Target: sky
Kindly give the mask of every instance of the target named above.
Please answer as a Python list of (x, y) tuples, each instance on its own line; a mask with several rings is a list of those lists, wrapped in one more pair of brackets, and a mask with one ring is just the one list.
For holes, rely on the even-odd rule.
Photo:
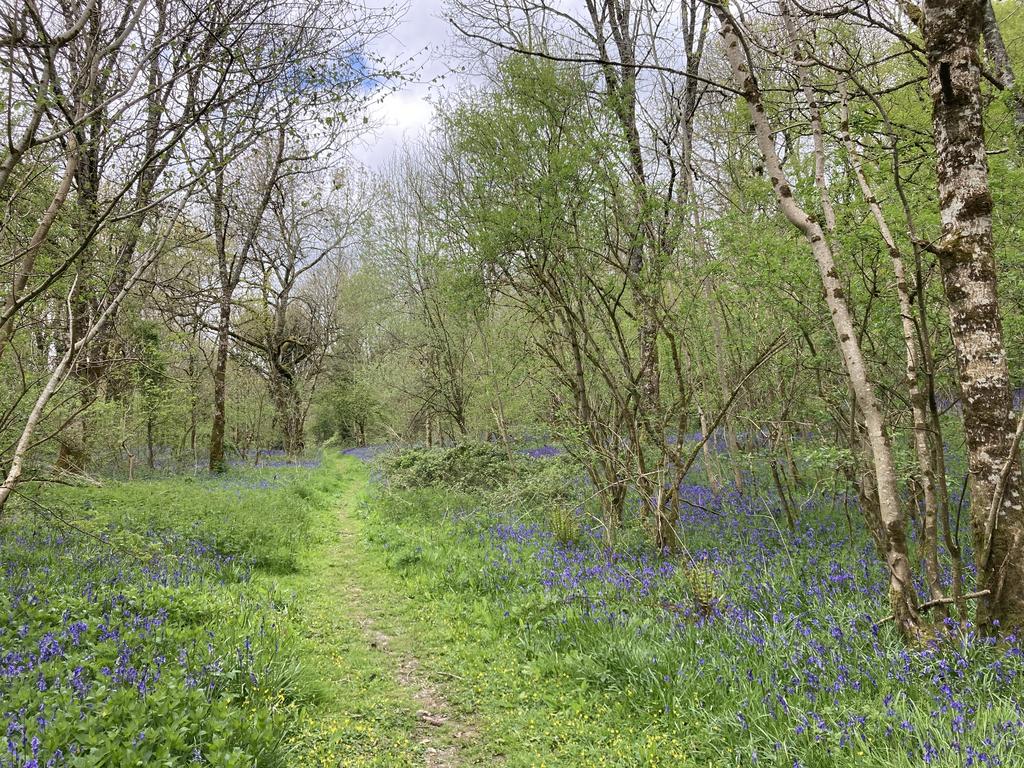
[(445, 50), (450, 38), (450, 28), (444, 17), (444, 0), (407, 0), (408, 7), (402, 19), (392, 32), (378, 40), (372, 48), (388, 62), (406, 63), (404, 69), (413, 71), (412, 81), (400, 83), (397, 89), (384, 95), (381, 103), (374, 103), (371, 108), (371, 121), (377, 128), (354, 148), (355, 158), (372, 170), (380, 169), (405, 142), (414, 142), (428, 127), (432, 112), (430, 101), (449, 80), (435, 80), (449, 73), (449, 65)]

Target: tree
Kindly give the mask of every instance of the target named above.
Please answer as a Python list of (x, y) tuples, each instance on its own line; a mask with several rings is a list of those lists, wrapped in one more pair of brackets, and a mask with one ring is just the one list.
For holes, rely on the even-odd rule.
[(1013, 398), (999, 308), (992, 222), (992, 200), (989, 185), (980, 84), (981, 75), (978, 48), (987, 3), (946, 0), (928, 0), (924, 6), (923, 26), (932, 106), (942, 236), (927, 248), (939, 257), (959, 372), (971, 482), (971, 514), (979, 590), (989, 592), (979, 600), (978, 624), (990, 631), (997, 626), (1016, 628), (1024, 625), (1024, 511), (1019, 447), (1021, 428), (1014, 427)]
[[(720, 3), (714, 6), (734, 83), (748, 104), (754, 133), (781, 212), (806, 239), (816, 261), (842, 359), (856, 405), (864, 420), (873, 467), (884, 552), (890, 576), (890, 601), (896, 622), (905, 635), (916, 636), (919, 622), (895, 463), (883, 413), (868, 374), (863, 353), (827, 234), (816, 218), (808, 214), (795, 199), (793, 187), (783, 170), (750, 53), (749, 43), (727, 7)], [(809, 100), (816, 169), (815, 175), (823, 206), (826, 224), (830, 231), (835, 230), (835, 220), (824, 184), (824, 148), (820, 114), (813, 100)]]
[(353, 196), (322, 192), (325, 178), (314, 170), (276, 180), (268, 208), (268, 220), (253, 251), (251, 281), (240, 303), (245, 312), (232, 336), (257, 359), (256, 368), (267, 382), (288, 457), (297, 457), (305, 447), (305, 423), (310, 403), (325, 365), (325, 358), (337, 337), (333, 311), (344, 250), (352, 246), (352, 237), (363, 214)]
[[(311, 0), (307, 3), (230, 2), (199, 8), (174, 0), (85, 2), (79, 3), (22, 3), (0, 10), (0, 43), (3, 47), (8, 140), (0, 155), (0, 189), (8, 215), (0, 219), (2, 304), (0, 311), (0, 358), (5, 382), (16, 383), (2, 401), (5, 475), (0, 491), (0, 511), (21, 479), (31, 450), (59, 441), (58, 468), (83, 472), (89, 458), (87, 417), (93, 403), (124, 398), (124, 391), (111, 392), (118, 368), (136, 354), (119, 316), (123, 306), (186, 295), (192, 302), (205, 286), (184, 286), (178, 271), (156, 269), (161, 260), (178, 261), (183, 253), (196, 252), (207, 228), (222, 236), (220, 252), (229, 279), (235, 271), (228, 258), (237, 229), (232, 213), (258, 223), (263, 216), (254, 210), (225, 212), (217, 227), (204, 227), (198, 203), (224, 181), (225, 166), (257, 155), (258, 138), (270, 126), (303, 139), (295, 145), (315, 153), (338, 147), (337, 137), (353, 133), (344, 120), (367, 99), (375, 68), (363, 53), (365, 41), (386, 27), (392, 15), (387, 7), (363, 14), (356, 4)], [(191, 364), (203, 353), (199, 324), (192, 322)], [(153, 289), (156, 278), (173, 284)], [(196, 433), (193, 409), (191, 441)]]

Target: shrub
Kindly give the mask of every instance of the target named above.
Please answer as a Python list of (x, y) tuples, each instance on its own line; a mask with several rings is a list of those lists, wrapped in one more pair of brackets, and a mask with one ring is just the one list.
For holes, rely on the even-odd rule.
[(518, 462), (512, 461), (501, 447), (485, 443), (468, 443), (449, 448), (409, 449), (380, 456), (378, 467), (389, 486), (396, 489), (404, 489), (443, 486), (464, 490), (497, 488), (509, 482), (518, 473)]
[(509, 484), (506, 490), (510, 501), (520, 508), (545, 510), (555, 507), (575, 509), (583, 504), (585, 493), (582, 468), (566, 455), (550, 458), (527, 460), (513, 483)]

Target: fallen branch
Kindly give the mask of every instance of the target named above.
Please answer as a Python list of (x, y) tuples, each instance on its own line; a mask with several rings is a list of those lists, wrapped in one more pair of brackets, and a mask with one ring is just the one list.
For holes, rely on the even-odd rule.
[[(991, 594), (991, 591), (986, 589), (960, 596), (959, 598), (947, 597), (938, 598), (918, 605), (918, 612), (922, 613), (940, 605), (952, 604), (961, 600), (966, 600), (977, 599)], [(874, 623), (875, 628), (895, 618), (891, 614)]]

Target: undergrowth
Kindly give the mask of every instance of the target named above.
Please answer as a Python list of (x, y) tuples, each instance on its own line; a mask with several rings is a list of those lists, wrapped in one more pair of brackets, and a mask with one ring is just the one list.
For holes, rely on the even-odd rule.
[(887, 611), (885, 574), (865, 537), (849, 537), (846, 517), (813, 497), (801, 499), (801, 519), (792, 533), (771, 512), (736, 493), (715, 494), (700, 486), (688, 486), (682, 521), (684, 552), (661, 556), (637, 545), (608, 549), (580, 524), (579, 535), (563, 535), (542, 508), (509, 504), (509, 494), (435, 487), (410, 490), (381, 489), (364, 513), (367, 535), (406, 593), (420, 601), (421, 628), (437, 649), (465, 708), (479, 713), (489, 743), (505, 751), (509, 765), (588, 766), (921, 766), (1019, 765), (1024, 758), (1021, 674), (1024, 670), (1024, 647), (1014, 635), (999, 644), (979, 636), (970, 624), (936, 619), (929, 640), (909, 648), (888, 625), (876, 623)]
[(129, 483), (108, 482), (101, 487), (49, 487), (21, 500), (0, 534), (0, 712), (7, 738), (0, 752), (0, 766), (129, 766), (136, 765), (289, 766), (297, 761), (286, 740), (303, 710), (319, 697), (314, 674), (305, 666), (288, 595), (274, 588), (269, 575), (294, 572), (300, 553), (316, 538), (311, 516), (334, 500), (335, 470), (327, 465), (319, 470), (276, 468), (217, 477), (167, 479)]

